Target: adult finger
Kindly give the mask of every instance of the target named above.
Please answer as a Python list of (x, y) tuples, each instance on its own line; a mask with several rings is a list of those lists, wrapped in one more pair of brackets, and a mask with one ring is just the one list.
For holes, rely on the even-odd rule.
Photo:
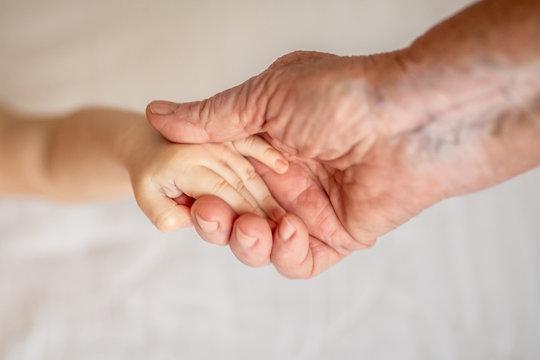
[(222, 199), (213, 195), (204, 195), (197, 199), (193, 204), (191, 208), (191, 213), (194, 225), (196, 230), (202, 239), (210, 243), (218, 245), (225, 245), (229, 244), (229, 240), (234, 222), (237, 216), (233, 209)]
[(259, 91), (253, 89), (262, 87), (260, 78), (256, 77), (249, 80), (245, 83), (233, 88), (229, 89), (203, 101), (184, 103), (176, 103), (165, 101), (153, 101), (147, 106), (146, 113), (149, 123), (165, 137), (173, 142), (188, 143), (219, 142), (237, 140), (256, 133), (260, 132), (266, 107), (267, 97)]
[(337, 251), (318, 239), (310, 235), (305, 225), (299, 217), (293, 214), (286, 214), (279, 223), (275, 232), (274, 237), (273, 246), (271, 252), (271, 260), (278, 271), (283, 275), (289, 278), (310, 278), (318, 274), (332, 266), (341, 260), (343, 256)]
[(239, 217), (235, 223), (230, 238), (230, 248), (234, 255), (243, 263), (252, 267), (258, 267), (266, 265), (270, 263), (270, 256), (272, 248), (272, 232), (269, 223), (263, 218), (254, 214), (246, 214)]

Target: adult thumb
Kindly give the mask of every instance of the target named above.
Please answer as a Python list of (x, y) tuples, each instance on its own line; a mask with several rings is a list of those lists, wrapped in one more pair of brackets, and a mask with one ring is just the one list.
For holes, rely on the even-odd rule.
[(220, 142), (238, 140), (261, 131), (262, 118), (255, 115), (263, 113), (245, 98), (251, 96), (244, 92), (241, 85), (202, 101), (183, 103), (177, 103), (165, 101), (154, 101), (149, 104), (146, 110), (146, 114), (150, 124), (166, 138), (174, 142), (189, 143)]

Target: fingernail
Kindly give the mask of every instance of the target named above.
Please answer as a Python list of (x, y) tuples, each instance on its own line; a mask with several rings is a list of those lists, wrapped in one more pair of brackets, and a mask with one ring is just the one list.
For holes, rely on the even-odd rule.
[(282, 241), (288, 241), (293, 235), (296, 231), (296, 228), (285, 218), (283, 218), (281, 224), (279, 228), (278, 233), (279, 236)]
[(161, 101), (155, 101), (151, 103), (150, 103), (149, 107), (152, 114), (161, 115), (168, 115), (174, 113), (177, 107), (177, 104), (171, 102)]
[(282, 159), (277, 159), (274, 164), (275, 170), (280, 174), (282, 174), (286, 172), (288, 168), (288, 163)]
[(218, 228), (219, 225), (218, 222), (212, 221), (208, 221), (201, 219), (199, 215), (195, 215), (197, 223), (201, 229), (203, 231), (206, 233), (210, 233), (215, 232)]
[(250, 236), (247, 235), (238, 228), (236, 228), (236, 235), (238, 242), (242, 247), (246, 249), (250, 248), (254, 245), (258, 238)]

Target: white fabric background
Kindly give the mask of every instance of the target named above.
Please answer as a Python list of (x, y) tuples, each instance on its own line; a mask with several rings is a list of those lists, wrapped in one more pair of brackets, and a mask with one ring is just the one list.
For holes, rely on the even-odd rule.
[[(252, 270), (237, 262), (228, 249), (205, 244), (191, 229), (163, 236), (149, 224), (132, 200), (80, 206), (53, 204), (35, 199), (0, 198), (0, 359), (9, 359), (513, 359), (536, 359), (540, 357), (540, 170), (535, 170), (488, 191), (440, 203), (380, 240), (374, 249), (354, 254), (324, 274), (307, 282), (283, 279), (270, 267)], [(225, 1), (42, 1), (0, 0), (0, 101), (25, 111), (56, 112), (96, 103), (142, 110), (149, 100), (159, 98), (187, 101), (202, 98), (234, 85), (259, 72), (279, 56), (294, 49), (310, 49), (346, 54), (365, 54), (403, 47), (433, 24), (467, 4), (468, 0), (443, 0)]]

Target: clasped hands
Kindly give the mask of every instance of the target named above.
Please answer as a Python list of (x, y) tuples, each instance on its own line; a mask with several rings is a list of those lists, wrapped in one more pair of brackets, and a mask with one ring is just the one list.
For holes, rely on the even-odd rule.
[[(251, 164), (282, 209), (273, 213), (272, 223), (257, 214), (237, 212), (221, 199), (213, 196), (202, 196), (191, 206), (191, 214), (198, 232), (203, 239), (215, 244), (228, 245), (239, 260), (250, 266), (262, 266), (271, 262), (281, 274), (291, 278), (310, 278), (329, 268), (354, 251), (371, 247), (377, 239), (440, 200), (481, 190), (511, 178), (540, 164), (538, 121), (539, 108), (537, 54), (524, 47), (523, 53), (509, 52), (495, 44), (492, 48), (462, 51), (439, 53), (441, 39), (448, 39), (446, 46), (460, 49), (463, 44), (443, 35), (456, 29), (452, 21), (448, 21), (403, 50), (369, 56), (342, 57), (318, 52), (295, 52), (278, 59), (265, 71), (242, 84), (200, 102), (182, 103), (155, 101), (148, 106), (146, 114), (149, 121), (165, 138), (177, 143), (206, 143), (236, 141), (258, 134), (282, 154), (289, 166), (285, 172), (275, 171), (252, 158)], [(504, 71), (480, 61), (486, 53), (504, 54)], [(475, 6), (456, 16), (467, 25), (469, 13), (477, 11)], [(535, 34), (522, 27), (521, 38), (532, 39)], [(481, 2), (477, 7), (499, 6), (492, 2)]]
[[(287, 172), (278, 173), (254, 159), (250, 161), (284, 211), (277, 214), (275, 227), (265, 217), (250, 212), (237, 214), (227, 202), (216, 196), (201, 196), (192, 204), (185, 199), (177, 203), (190, 207), (195, 229), (203, 239), (211, 243), (229, 246), (238, 259), (249, 266), (257, 267), (272, 263), (281, 274), (291, 278), (309, 278), (327, 269), (355, 250), (371, 247), (377, 238), (415, 215), (424, 208), (440, 199), (440, 193), (427, 191), (423, 185), (431, 180), (432, 169), (423, 166), (412, 154), (414, 146), (406, 143), (395, 132), (391, 116), (392, 105), (380, 99), (387, 97), (379, 83), (401, 74), (394, 54), (381, 55), (380, 63), (388, 64), (383, 73), (380, 68), (365, 66), (367, 58), (344, 58), (329, 54), (313, 52), (295, 52), (278, 59), (266, 71), (242, 84), (203, 101), (180, 104), (156, 100), (147, 107), (147, 119), (165, 138), (177, 143), (202, 143), (236, 141), (259, 133), (289, 161)], [(415, 180), (410, 171), (415, 166)]]

